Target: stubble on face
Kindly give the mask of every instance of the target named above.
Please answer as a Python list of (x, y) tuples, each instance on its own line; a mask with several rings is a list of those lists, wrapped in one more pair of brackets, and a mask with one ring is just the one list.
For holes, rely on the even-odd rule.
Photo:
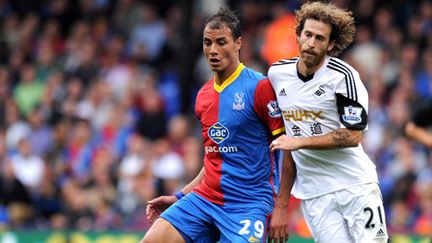
[(325, 51), (317, 52), (310, 50), (305, 50), (301, 52), (301, 58), (302, 58), (304, 63), (307, 68), (311, 68), (317, 65), (322, 61), (325, 56), (327, 52)]
[(301, 34), (299, 38), (300, 56), (304, 64), (308, 69), (312, 69), (320, 64), (323, 60), (327, 54), (330, 45), (329, 41), (329, 37), (331, 32), (331, 27), (324, 23), (313, 19), (309, 19), (305, 21), (304, 27)]

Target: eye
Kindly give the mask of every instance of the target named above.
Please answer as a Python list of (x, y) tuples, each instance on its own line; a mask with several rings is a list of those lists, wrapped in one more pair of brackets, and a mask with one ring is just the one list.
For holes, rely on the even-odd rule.
[(222, 40), (220, 40), (219, 39), (218, 44), (222, 46), (226, 44), (226, 41)]

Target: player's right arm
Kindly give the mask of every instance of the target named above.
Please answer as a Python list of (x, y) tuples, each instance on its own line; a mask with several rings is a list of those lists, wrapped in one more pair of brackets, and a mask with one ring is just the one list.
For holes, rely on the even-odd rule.
[[(159, 216), (163, 211), (173, 204), (178, 200), (177, 196), (173, 195), (169, 196), (161, 196), (153, 199), (147, 202), (147, 206), (146, 210), (147, 220), (151, 223), (153, 223)], [(190, 192), (191, 192), (194, 187), (200, 184), (202, 179), (204, 176), (204, 167), (203, 167), (197, 176), (189, 183), (182, 189), (178, 192), (182, 192), (185, 195)]]

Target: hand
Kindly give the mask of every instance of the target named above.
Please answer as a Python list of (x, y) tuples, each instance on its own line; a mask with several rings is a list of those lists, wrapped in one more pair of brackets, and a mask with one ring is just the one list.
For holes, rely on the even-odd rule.
[(277, 243), (288, 242), (289, 237), (288, 224), (288, 218), (287, 207), (286, 205), (282, 206), (275, 205), (271, 218), (270, 224), (269, 237), (268, 242), (270, 243), (272, 242)]
[(270, 148), (272, 152), (278, 149), (284, 149), (282, 150), (293, 151), (298, 150), (300, 147), (300, 139), (294, 138), (295, 137), (290, 137), (286, 135), (282, 135), (272, 141), (270, 145)]
[(147, 202), (146, 212), (147, 218), (150, 224), (154, 224), (153, 223), (159, 216), (162, 212), (178, 200), (175, 196), (161, 196)]

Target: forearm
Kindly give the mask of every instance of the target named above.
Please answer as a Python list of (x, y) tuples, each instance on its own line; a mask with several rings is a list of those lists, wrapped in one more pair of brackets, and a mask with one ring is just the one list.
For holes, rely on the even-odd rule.
[(416, 125), (412, 122), (409, 122), (405, 127), (405, 132), (408, 137), (430, 148), (432, 148), (432, 135), (428, 130), (423, 128)]
[(308, 137), (302, 138), (296, 138), (298, 144), (298, 148), (305, 149), (333, 149), (342, 148), (355, 147), (359, 145), (363, 137), (363, 132), (356, 130), (349, 130), (345, 128), (341, 128), (334, 131), (321, 136)]
[(291, 152), (287, 151), (283, 151), (283, 160), (282, 164), (281, 177), (279, 190), (276, 202), (276, 207), (287, 207), (292, 187), (294, 183), (296, 176), (296, 169), (294, 161), (292, 157)]

